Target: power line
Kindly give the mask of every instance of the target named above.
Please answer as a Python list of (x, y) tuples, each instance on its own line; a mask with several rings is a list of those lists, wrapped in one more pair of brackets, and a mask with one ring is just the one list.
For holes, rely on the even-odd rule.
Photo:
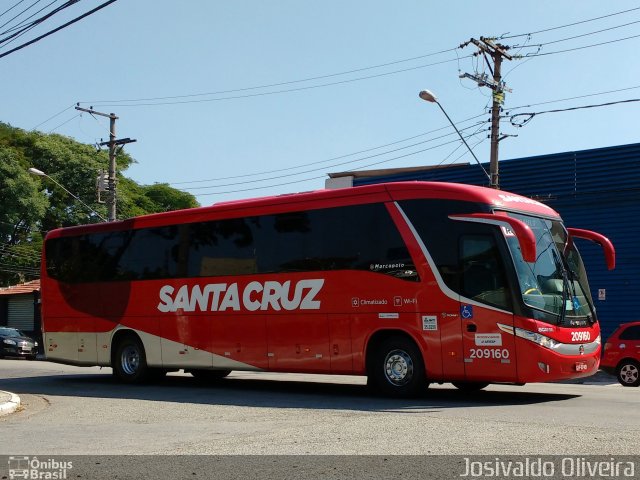
[(21, 21), (21, 22), (5, 31), (0, 33), (0, 35), (4, 35), (13, 31), (23, 26), (25, 22), (44, 10), (50, 6), (58, 1), (59, 0), (51, 0), (53, 1), (43, 7), (42, 8), (25, 19)]
[[(219, 192), (211, 192), (199, 194), (197, 196), (203, 196), (218, 195), (251, 191), (283, 186), (326, 178), (324, 176), (320, 177), (315, 177), (257, 187)], [(532, 116), (520, 125), (514, 126), (522, 126), (530, 121), (533, 116), (546, 113), (555, 113), (580, 109), (587, 108), (593, 108), (623, 103), (638, 102), (640, 99), (632, 99), (624, 101), (611, 102), (603, 104), (552, 110), (540, 112), (519, 114), (510, 117), (512, 118), (523, 115), (528, 115)], [(443, 143), (435, 146), (398, 156), (378, 162), (373, 163), (356, 168), (355, 171), (386, 163), (403, 158), (434, 149), (456, 142), (456, 140)], [(470, 138), (480, 132), (477, 131), (465, 138)], [(473, 146), (475, 147), (484, 141), (484, 139)], [(460, 158), (459, 156), (456, 161)]]
[(537, 34), (565, 28), (577, 25), (595, 21), (615, 16), (634, 11), (640, 10), (640, 7), (634, 8), (612, 13), (607, 15), (597, 17), (576, 22), (562, 25), (554, 27), (544, 29), (532, 32), (513, 35), (505, 36), (501, 36), (500, 39), (508, 39), (529, 36)]
[[(640, 19), (636, 21), (630, 22), (623, 24), (607, 28), (589, 32), (582, 34), (546, 42), (527, 45), (517, 45), (510, 48), (518, 48), (521, 50), (525, 48), (537, 48), (539, 52), (542, 47), (558, 43), (564, 42), (597, 34), (621, 28), (640, 23)], [(527, 54), (521, 57), (527, 57), (531, 58), (537, 54)], [(518, 55), (514, 55), (514, 57), (518, 57)]]
[(81, 117), (81, 114), (75, 114), (75, 115), (62, 123), (58, 125), (49, 131), (48, 133), (52, 133), (53, 132), (59, 128), (70, 122), (79, 117)]
[(586, 33), (565, 38), (527, 46), (527, 48), (536, 47), (540, 47), (544, 46), (576, 39), (601, 33), (621, 28), (640, 23), (640, 20), (631, 22), (611, 27)]
[[(181, 95), (113, 100), (103, 100), (83, 101), (78, 103), (106, 106), (125, 106), (129, 107), (142, 106), (154, 106), (217, 101), (247, 98), (258, 96), (279, 94), (358, 81), (424, 68), (454, 61), (453, 59), (415, 67), (342, 81), (304, 87), (245, 95), (230, 96), (219, 98), (208, 98), (196, 100), (179, 100), (190, 98), (215, 96), (261, 89), (271, 88), (340, 76), (402, 63), (458, 50), (454, 49), (447, 49), (432, 53), (371, 66), (330, 74), (311, 77), (302, 79), (241, 88), (202, 93)], [(591, 21), (640, 9), (639, 7), (608, 15), (563, 26), (532, 32), (527, 35), (531, 35)], [(568, 40), (630, 25), (637, 22), (632, 22), (626, 24), (582, 35), (554, 41), (549, 44)], [(515, 35), (500, 38), (513, 38), (526, 35)], [(177, 100), (175, 101), (163, 101), (165, 100)]]
[(565, 98), (535, 103), (516, 107), (512, 107), (507, 110), (514, 110), (524, 108), (529, 108), (534, 106), (538, 106), (547, 104), (556, 103), (572, 100), (607, 94), (616, 93), (640, 88), (640, 84), (635, 86), (622, 88), (619, 89), (600, 92)]
[[(211, 192), (199, 194), (197, 196), (203, 196), (218, 195), (251, 191), (295, 184), (326, 178), (324, 175), (322, 176), (314, 177), (281, 183), (273, 184), (265, 186), (219, 192)], [(353, 170), (357, 171), (393, 161), (435, 149), (447, 145), (458, 142), (461, 140), (456, 139), (434, 146), (391, 158), (361, 166)]]
[(270, 88), (318, 80), (351, 74), (412, 61), (437, 55), (458, 50), (453, 48), (414, 57), (394, 61), (356, 69), (295, 80), (242, 88), (202, 93), (170, 96), (133, 99), (109, 100), (103, 100), (85, 101), (79, 103), (90, 103), (94, 104), (107, 103), (136, 102), (145, 102), (176, 99), (210, 96), (242, 92), (253, 90)]
[(5, 257), (15, 258), (20, 259), (31, 262), (40, 263), (40, 256), (17, 253), (10, 250), (0, 249), (0, 258)]
[(46, 123), (62, 114), (68, 110), (75, 107), (75, 104), (72, 104), (54, 115), (43, 121), (37, 125), (31, 128), (33, 129), (30, 130), (34, 130)]
[[(145, 103), (116, 103), (120, 101), (110, 103), (107, 101), (95, 101), (91, 102), (83, 101), (77, 103), (86, 104), (90, 103), (95, 106), (112, 107), (130, 107), (153, 106), (175, 105), (212, 102), (241, 99), (295, 92), (308, 90), (350, 83), (393, 75), (458, 61), (456, 58), (442, 61), (417, 66), (378, 74), (337, 81), (308, 86), (242, 95), (238, 95), (223, 97), (192, 100), (182, 100), (162, 102)], [(128, 100), (132, 102), (137, 102), (137, 100)], [(139, 101), (144, 102), (144, 98)], [(124, 102), (127, 100), (120, 100)]]
[[(20, 31), (3, 39), (0, 40), (0, 43), (11, 43), (13, 41), (51, 16), (70, 5), (64, 5), (53, 11), (41, 18), (37, 19), (25, 26), (25, 22), (44, 10), (56, 2), (58, 0), (54, 0), (16, 25), (0, 33), (0, 35), (5, 35), (21, 28), (23, 29)], [(12, 39), (10, 42), (6, 41)]]
[(9, 268), (0, 266), (0, 271), (17, 274), (23, 275), (27, 277), (33, 278), (37, 278), (40, 276), (40, 272), (31, 272), (20, 269), (14, 268)]
[(36, 0), (36, 1), (23, 10), (15, 16), (0, 26), (0, 28), (3, 28), (21, 15), (26, 12), (42, 0)]
[(0, 258), (3, 256), (20, 258), (26, 260), (39, 263), (40, 261), (40, 255), (35, 254), (31, 253), (25, 253), (15, 252), (10, 249), (4, 249), (0, 248)]
[(113, 100), (107, 100), (88, 102), (79, 102), (82, 103), (92, 103), (96, 104), (102, 102), (110, 102), (114, 103), (164, 100), (219, 95), (223, 94), (234, 93), (252, 90), (269, 88), (317, 80), (350, 74), (368, 70), (375, 69), (425, 58), (457, 50), (456, 48), (452, 48), (428, 54), (376, 65), (360, 68), (347, 71), (295, 80), (243, 88), (203, 93), (171, 96), (135, 99)]
[[(196, 180), (176, 182), (168, 182), (169, 185), (176, 185), (198, 184), (223, 180), (230, 180), (291, 171), (295, 169), (318, 165), (369, 152), (395, 145), (429, 134), (434, 133), (451, 127), (448, 125), (443, 127), (382, 145), (339, 156), (328, 159), (303, 164), (296, 166), (239, 175), (209, 179)], [(596, 96), (621, 92), (640, 88), (640, 85), (634, 86), (571, 97), (546, 101), (510, 108), (509, 111), (543, 105)], [(481, 117), (485, 114), (480, 114), (458, 122), (459, 125)], [(199, 188), (186, 188), (178, 187), (187, 190), (196, 190)], [(351, 162), (363, 161), (361, 159), (356, 159)], [(265, 181), (268, 179), (259, 179), (258, 181)], [(447, 157), (440, 163), (444, 163), (448, 157)], [(212, 185), (205, 188), (215, 188)], [(246, 182), (239, 182), (235, 184), (248, 183)], [(299, 175), (305, 172), (298, 172)], [(464, 129), (472, 128), (473, 126)]]
[(100, 10), (113, 3), (118, 0), (108, 0), (108, 1), (95, 8), (56, 28), (25, 43), (6, 52), (0, 54), (0, 59), (10, 54), (22, 49), (43, 39), (71, 25)]
[(0, 245), (0, 250), (14, 249), (18, 251), (18, 253), (33, 255), (39, 257), (39, 255), (33, 251), (33, 249), (25, 244), (22, 243), (14, 244), (6, 242), (2, 242)]
[[(445, 164), (446, 160), (451, 157), (454, 153), (465, 144), (461, 142), (450, 154), (445, 157), (442, 161), (435, 165), (436, 167)], [(446, 165), (452, 165), (454, 164), (467, 153), (465, 149), (455, 160)], [(485, 129), (479, 127), (476, 131), (468, 136), (467, 139), (469, 139), (473, 137)], [(485, 141), (486, 137), (475, 144), (470, 150), (474, 150), (477, 146)]]
[[(374, 147), (342, 155), (328, 159), (312, 162), (295, 166), (245, 174), (226, 177), (221, 177), (213, 179), (196, 180), (176, 182), (170, 182), (169, 185), (180, 185), (202, 183), (214, 181), (226, 180), (251, 177), (288, 171), (295, 169), (308, 167), (313, 165), (317, 165), (330, 162), (384, 148), (402, 143), (433, 133), (450, 128), (450, 124), (445, 126), (416, 135), (392, 142)], [(463, 124), (469, 121), (474, 120), (485, 115), (484, 113), (458, 122), (458, 124)]]
[[(267, 181), (282, 178), (296, 176), (304, 174), (351, 164), (378, 157), (427, 143), (453, 135), (453, 133), (449, 133), (444, 135), (395, 149), (371, 155), (350, 161), (338, 163), (295, 173), (283, 174), (273, 177), (256, 180), (250, 180), (218, 185), (210, 185), (198, 187), (188, 187), (183, 190), (195, 190), (225, 187), (251, 183)], [(461, 131), (475, 127), (479, 124), (474, 124)]]
[(40, 270), (38, 269), (39, 268), (20, 265), (3, 263), (0, 263), (0, 266), (14, 268), (18, 268), (24, 271), (34, 272), (38, 272)]
[(545, 56), (575, 51), (615, 43), (632, 39), (639, 38), (640, 35), (633, 35), (635, 36), (630, 36), (613, 40), (583, 46), (562, 50), (551, 52), (545, 52), (525, 55), (526, 58)]
[(25, 1), (26, 0), (20, 0), (19, 2), (15, 4), (11, 7), (4, 11), (5, 12), (0, 13), (0, 17), (4, 16), (7, 13), (12, 10)]
[[(594, 105), (590, 105), (551, 110), (539, 112), (527, 113), (521, 113), (509, 116), (510, 121), (512, 125), (517, 127), (521, 127), (525, 125), (531, 121), (535, 116), (543, 114), (564, 112), (583, 109), (600, 108), (598, 107), (610, 106), (619, 104), (636, 102), (640, 102), (640, 98), (636, 99), (631, 99)], [(515, 118), (522, 116), (529, 117), (520, 122), (514, 122)]]

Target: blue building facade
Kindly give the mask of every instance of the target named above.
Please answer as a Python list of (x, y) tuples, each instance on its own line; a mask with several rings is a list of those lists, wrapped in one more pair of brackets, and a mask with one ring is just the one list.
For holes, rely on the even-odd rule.
[[(603, 339), (607, 338), (619, 324), (640, 319), (640, 173), (640, 143), (627, 145), (506, 160), (500, 162), (500, 189), (533, 198), (549, 205), (560, 213), (568, 227), (582, 228), (596, 231), (606, 236), (613, 242), (617, 256), (616, 270), (607, 270), (602, 250), (599, 246), (584, 240), (576, 241), (584, 260), (590, 280), (590, 286), (602, 328)], [(353, 186), (384, 182), (417, 180), (451, 182), (487, 186), (488, 178), (476, 163), (439, 168), (427, 168), (418, 170), (378, 172), (369, 176), (356, 175), (353, 179)], [(483, 167), (488, 171), (488, 163)]]

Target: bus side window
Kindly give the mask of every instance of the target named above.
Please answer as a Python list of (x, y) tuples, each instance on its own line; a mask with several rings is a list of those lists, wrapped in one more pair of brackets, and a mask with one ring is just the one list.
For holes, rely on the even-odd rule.
[(461, 235), (460, 240), (461, 290), (463, 295), (475, 300), (505, 308), (510, 308), (511, 304), (505, 274), (493, 235)]

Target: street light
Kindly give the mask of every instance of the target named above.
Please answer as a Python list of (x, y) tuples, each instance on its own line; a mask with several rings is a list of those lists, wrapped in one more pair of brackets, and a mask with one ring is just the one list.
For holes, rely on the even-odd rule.
[(419, 97), (424, 100), (431, 103), (436, 103), (439, 107), (455, 130), (462, 141), (467, 148), (490, 181), (490, 186), (496, 188), (497, 188), (497, 185), (493, 185), (492, 182), (491, 177), (484, 168), (481, 163), (460, 132), (456, 126), (437, 99), (435, 95), (429, 90), (424, 90), (419, 93)]
[(53, 178), (40, 170), (32, 167), (28, 169), (28, 172), (33, 175), (47, 178), (53, 182), (61, 188), (72, 197), (94, 214), (99, 217), (102, 221), (106, 222), (107, 220), (92, 208), (71, 192), (61, 184)]

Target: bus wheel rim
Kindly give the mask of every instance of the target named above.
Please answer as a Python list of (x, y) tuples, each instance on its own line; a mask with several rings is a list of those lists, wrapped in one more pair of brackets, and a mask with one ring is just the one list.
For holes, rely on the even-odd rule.
[(385, 377), (393, 386), (402, 386), (409, 382), (413, 376), (413, 361), (410, 355), (401, 350), (394, 350), (387, 355), (385, 361)]
[(134, 375), (138, 370), (140, 363), (140, 353), (137, 348), (130, 346), (123, 350), (121, 357), (121, 363), (123, 371), (128, 375)]

